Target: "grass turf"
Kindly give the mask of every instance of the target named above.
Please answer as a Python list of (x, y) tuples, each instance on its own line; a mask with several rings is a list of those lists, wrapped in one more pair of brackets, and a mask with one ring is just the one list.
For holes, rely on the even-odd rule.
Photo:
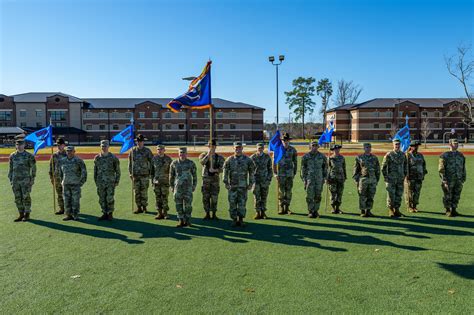
[[(219, 203), (219, 221), (204, 221), (199, 187), (194, 194), (193, 228), (175, 229), (175, 220), (156, 222), (151, 214), (133, 215), (130, 208), (130, 182), (126, 175), (126, 160), (121, 160), (122, 180), (116, 194), (116, 219), (112, 222), (97, 222), (100, 212), (92, 176), (92, 163), (88, 160), (89, 179), (83, 189), (81, 207), (82, 219), (77, 222), (65, 222), (53, 214), (51, 195), (46, 162), (38, 162), (38, 176), (32, 193), (33, 205), (32, 221), (28, 223), (13, 223), (16, 212), (11, 191), (6, 176), (8, 164), (0, 163), (0, 185), (4, 190), (0, 215), (0, 313), (102, 313), (106, 312), (129, 313), (296, 313), (321, 312), (472, 313), (474, 309), (474, 218), (472, 192), (474, 181), (474, 158), (467, 158), (468, 177), (458, 211), (466, 216), (450, 219), (442, 216), (441, 190), (437, 173), (437, 157), (427, 157), (429, 173), (423, 187), (420, 208), (423, 212), (397, 220), (387, 218), (384, 184), (380, 181), (377, 192), (374, 213), (380, 217), (369, 219), (358, 218), (358, 201), (355, 185), (347, 180), (343, 203), (344, 215), (325, 214), (323, 201), (322, 219), (314, 220), (305, 217), (306, 207), (303, 188), (299, 177), (295, 181), (292, 209), (298, 214), (287, 216), (276, 216), (275, 187), (273, 182), (268, 204), (271, 220), (253, 221), (251, 193), (248, 201), (247, 228), (231, 230), (227, 209), (227, 193), (222, 186)], [(155, 196), (150, 189), (149, 197), (151, 210)], [(171, 213), (175, 214), (174, 205), (170, 196)], [(347, 157), (348, 165), (353, 166), (353, 157)]]

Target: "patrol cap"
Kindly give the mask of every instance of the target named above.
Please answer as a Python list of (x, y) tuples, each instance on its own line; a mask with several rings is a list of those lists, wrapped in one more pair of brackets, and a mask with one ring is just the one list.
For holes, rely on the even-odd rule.
[(257, 143), (256, 147), (259, 148), (260, 147), (264, 147), (264, 143)]
[(455, 138), (453, 138), (449, 140), (449, 143), (452, 144), (458, 144), (458, 140)]
[(65, 140), (63, 139), (65, 138), (58, 138), (56, 141), (56, 145), (59, 145), (66, 144)]
[(75, 147), (71, 145), (70, 145), (66, 147), (66, 151), (71, 151), (75, 150)]
[(236, 147), (242, 147), (242, 142), (237, 141), (233, 143), (233, 146)]
[(397, 139), (393, 139), (392, 142), (393, 143), (400, 143), (400, 139), (396, 138)]
[(292, 140), (292, 139), (289, 134), (288, 132), (285, 132), (281, 138), (283, 140)]
[(137, 141), (141, 141), (139, 142), (144, 141), (148, 140), (142, 135), (142, 134), (138, 134), (135, 139)]
[(363, 147), (371, 147), (371, 143), (369, 143), (365, 142), (367, 143), (363, 143)]
[(110, 145), (109, 141), (107, 140), (101, 140), (100, 142), (100, 146), (103, 147), (109, 147)]
[(217, 144), (216, 140), (214, 139), (213, 139), (209, 141), (208, 142), (207, 146), (216, 146)]
[(25, 144), (25, 142), (24, 138), (18, 138), (15, 140), (15, 144), (22, 145), (20, 144)]
[(180, 153), (187, 153), (187, 147), (180, 147), (179, 150)]
[(312, 146), (318, 146), (319, 148), (319, 142), (315, 140), (312, 140), (310, 144)]
[(331, 151), (333, 151), (337, 149), (341, 149), (342, 147), (342, 145), (332, 145), (330, 148)]
[(165, 145), (161, 144), (158, 144), (157, 147), (159, 149), (165, 149)]
[(409, 146), (412, 147), (414, 147), (420, 145), (420, 142), (417, 140), (413, 140), (411, 141)]

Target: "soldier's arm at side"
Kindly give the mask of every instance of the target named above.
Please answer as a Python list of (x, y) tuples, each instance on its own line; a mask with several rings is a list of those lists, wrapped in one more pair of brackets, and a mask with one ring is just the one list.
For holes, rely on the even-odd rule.
[(324, 155), (323, 154), (324, 161), (322, 169), (323, 180), (326, 180), (328, 177), (328, 160), (326, 156)]
[(348, 179), (347, 178), (347, 176), (346, 165), (345, 158), (343, 158), (343, 168), (344, 180)]
[(462, 156), (463, 158), (462, 173), (462, 177), (461, 179), (463, 183), (466, 181), (467, 174), (466, 171), (465, 158), (466, 157)]
[(51, 181), (53, 178), (53, 166), (54, 160), (54, 156), (55, 155), (51, 156), (49, 163), (49, 170), (48, 174), (49, 174)]
[(249, 181), (249, 190), (255, 183), (255, 173), (256, 167), (254, 161), (251, 159), (249, 159), (248, 173)]
[(132, 161), (133, 149), (133, 147), (129, 154), (128, 159), (128, 168), (129, 174), (132, 178), (133, 174), (132, 165), (133, 165)]
[(120, 161), (116, 156), (115, 159), (115, 185), (118, 186), (120, 181), (121, 176)]
[(354, 181), (358, 183), (360, 179), (361, 171), (361, 167), (359, 162), (359, 158), (357, 157), (356, 156), (353, 168), (353, 175), (352, 177)]
[(208, 153), (206, 152), (204, 152), (200, 154), (199, 159), (200, 164), (204, 166), (207, 162), (209, 159)]
[(85, 165), (85, 163), (82, 159), (81, 162), (81, 187), (87, 180), (87, 169)]
[(94, 182), (97, 183), (98, 172), (97, 159), (97, 155), (94, 160), (94, 175), (93, 173)]
[(380, 168), (380, 164), (378, 159), (377, 156), (374, 155), (375, 159), (376, 167), (376, 177), (377, 183), (380, 179), (381, 173)]
[(294, 172), (293, 176), (296, 176), (297, 172), (297, 152), (295, 148), (294, 150), (294, 154), (292, 158), (293, 168), (294, 166)]
[[(225, 161), (223, 157), (221, 156), (219, 156), (217, 170), (219, 174), (223, 172), (223, 166)], [(216, 166), (213, 167), (216, 168)]]
[(273, 159), (269, 158), (267, 160), (267, 166), (266, 164), (267, 172), (267, 182), (270, 183), (271, 183), (272, 177), (273, 177), (272, 160)]
[(423, 156), (423, 174), (426, 175), (428, 173), (426, 165), (426, 162)]
[(229, 185), (229, 158), (224, 162), (223, 171), (223, 182), (227, 189)]
[(175, 164), (172, 162), (170, 166), (169, 179), (171, 189), (173, 190), (175, 179)]
[(444, 160), (443, 155), (441, 155), (439, 159), (438, 168), (439, 175), (443, 183), (444, 182), (446, 181), (445, 176), (445, 158)]
[(301, 164), (301, 169), (300, 176), (303, 182), (306, 182), (307, 165), (307, 162), (305, 156), (303, 156)]
[(36, 160), (34, 156), (32, 154), (31, 159), (31, 177), (32, 179), (31, 184), (33, 184), (36, 176), (37, 171)]
[(197, 184), (197, 170), (196, 166), (194, 162), (192, 162), (192, 169), (193, 185), (193, 192), (195, 191)]
[(388, 161), (389, 157), (388, 153), (384, 156), (382, 164), (382, 173), (384, 177), (385, 180), (389, 179), (388, 178)]

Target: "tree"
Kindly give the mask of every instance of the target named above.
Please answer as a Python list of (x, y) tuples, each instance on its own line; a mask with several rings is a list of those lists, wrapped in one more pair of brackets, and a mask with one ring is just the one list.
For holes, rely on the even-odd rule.
[(457, 47), (457, 53), (454, 55), (449, 57), (445, 56), (445, 62), (448, 72), (455, 78), (459, 81), (463, 88), (465, 95), (467, 99), (467, 104), (463, 104), (465, 107), (465, 111), (459, 111), (463, 116), (463, 123), (469, 126), (473, 124), (473, 102), (474, 94), (469, 91), (470, 81), (474, 72), (474, 60), (469, 59), (470, 46), (461, 45)]
[(354, 104), (357, 100), (361, 93), (363, 89), (357, 85), (352, 82), (354, 81), (346, 81), (342, 79), (338, 81), (336, 98), (334, 102), (334, 106), (340, 106), (348, 104)]
[(424, 147), (426, 148), (427, 139), (431, 134), (433, 132), (430, 126), (429, 120), (428, 118), (424, 118), (421, 123), (420, 128), (420, 134), (423, 139), (424, 143)]
[(292, 82), (293, 87), (293, 91), (285, 92), (286, 98), (287, 96), (286, 102), (289, 106), (290, 110), (294, 110), (293, 111), (295, 115), (295, 120), (302, 120), (302, 127), (303, 139), (305, 139), (304, 126), (305, 113), (313, 114), (315, 103), (312, 99), (315, 92), (315, 88), (313, 84), (315, 81), (315, 79), (311, 77), (307, 78), (299, 77)]
[(322, 114), (323, 118), (323, 126), (326, 126), (326, 117), (327, 107), (329, 103), (330, 98), (333, 93), (332, 83), (330, 82), (328, 78), (325, 78), (318, 81), (316, 89), (317, 94), (321, 97), (322, 106), (321, 107), (320, 113)]

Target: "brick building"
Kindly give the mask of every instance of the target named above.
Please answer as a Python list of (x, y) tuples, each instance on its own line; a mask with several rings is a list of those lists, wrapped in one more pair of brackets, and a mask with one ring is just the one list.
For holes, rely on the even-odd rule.
[(449, 134), (453, 129), (457, 138), (470, 141), (474, 141), (474, 128), (469, 128), (463, 121), (462, 113), (465, 108), (466, 99), (444, 98), (415, 98), (407, 99), (385, 98), (377, 98), (362, 103), (339, 106), (328, 111), (326, 117), (328, 121), (333, 120), (335, 127), (335, 133), (338, 139), (355, 142), (364, 141), (382, 141), (390, 139), (399, 129), (405, 125), (407, 115), (412, 139), (422, 139), (422, 131), (428, 126), (432, 133), (426, 138), (430, 141), (443, 141), (443, 137)]
[[(186, 109), (178, 113), (173, 113), (164, 106), (172, 99), (166, 98), (99, 98), (83, 99), (62, 93), (27, 93), (9, 96), (0, 94), (0, 127), (20, 127), (26, 130), (34, 130), (48, 126), (51, 117), (55, 135), (64, 136), (72, 142), (97, 142), (103, 139), (111, 139), (113, 135), (127, 126), (133, 116), (137, 132), (144, 134), (152, 142), (167, 142), (182, 143), (203, 142), (209, 140), (210, 116), (209, 109), (201, 110)], [(216, 98), (213, 101), (214, 137), (221, 142), (228, 142), (238, 140), (249, 142), (255, 142), (263, 139), (263, 117), (264, 109), (253, 105)]]

